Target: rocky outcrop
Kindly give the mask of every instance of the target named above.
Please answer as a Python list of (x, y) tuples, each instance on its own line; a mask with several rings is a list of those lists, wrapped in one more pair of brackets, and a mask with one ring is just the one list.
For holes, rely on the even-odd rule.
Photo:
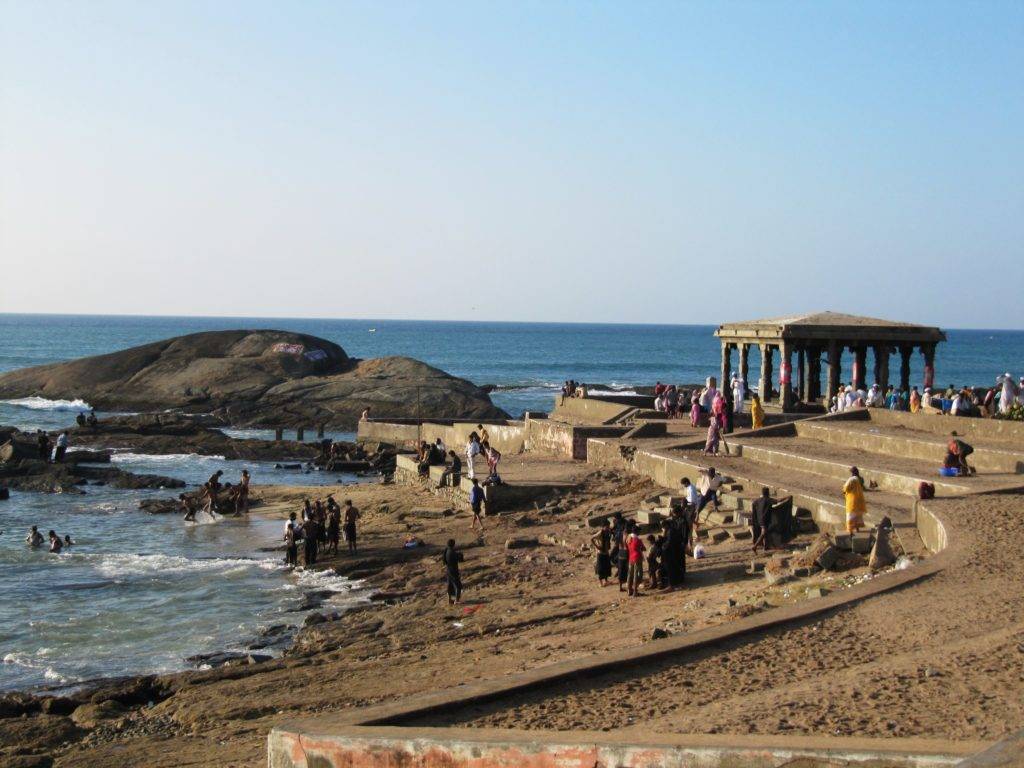
[(0, 399), (39, 396), (54, 399), (82, 398), (100, 410), (143, 411), (165, 409), (216, 414), (235, 426), (293, 427), (299, 425), (353, 428), (364, 407), (371, 406), (375, 417), (503, 418), (506, 414), (495, 406), (483, 389), (420, 361), (400, 356), (358, 361), (349, 357), (339, 345), (309, 335), (269, 330), (236, 330), (192, 334), (98, 356), (18, 370), (0, 375)]

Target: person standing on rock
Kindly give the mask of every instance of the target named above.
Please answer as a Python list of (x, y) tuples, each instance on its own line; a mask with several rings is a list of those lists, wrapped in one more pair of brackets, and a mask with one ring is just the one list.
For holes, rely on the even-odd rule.
[(461, 580), (459, 564), (464, 561), (464, 555), (457, 550), (455, 539), (449, 539), (446, 548), (442, 554), (441, 559), (446, 568), (447, 584), (447, 592), (449, 605), (454, 605), (460, 602), (463, 588)]
[(59, 434), (56, 442), (56, 446), (54, 454), (54, 463), (62, 463), (68, 447), (68, 432), (65, 430)]
[(362, 412), (360, 417), (360, 421), (364, 422), (369, 420), (370, 417), (371, 407), (367, 406)]
[(248, 514), (249, 510), (248, 495), (249, 495), (250, 475), (247, 469), (242, 469), (241, 478), (238, 488), (235, 503), (235, 514), (237, 516), (243, 513)]
[(843, 487), (846, 513), (846, 528), (848, 533), (852, 534), (864, 527), (864, 517), (866, 513), (866, 504), (864, 494), (864, 482), (857, 467), (850, 467), (851, 476), (845, 483)]
[(39, 459), (47, 463), (50, 461), (50, 443), (49, 436), (42, 430), (38, 430), (37, 436), (38, 448), (38, 455)]
[(345, 536), (349, 552), (357, 554), (357, 531), (356, 522), (361, 516), (359, 510), (354, 507), (351, 500), (344, 501), (344, 526)]

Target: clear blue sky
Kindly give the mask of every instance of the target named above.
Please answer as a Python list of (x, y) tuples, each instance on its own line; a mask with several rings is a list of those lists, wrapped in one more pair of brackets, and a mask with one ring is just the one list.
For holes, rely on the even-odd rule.
[(1024, 327), (1024, 2), (579, 3), (277, 2), (52, 2), (0, 0), (0, 311), (463, 319), (707, 322), (829, 309), (961, 327)]

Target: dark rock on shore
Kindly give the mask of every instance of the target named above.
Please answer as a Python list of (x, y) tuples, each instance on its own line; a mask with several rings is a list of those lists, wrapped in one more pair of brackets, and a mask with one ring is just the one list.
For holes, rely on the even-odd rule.
[(318, 442), (281, 441), (232, 438), (217, 427), (224, 426), (221, 420), (205, 416), (170, 413), (148, 413), (144, 414), (105, 417), (94, 427), (75, 427), (70, 430), (70, 442), (77, 447), (85, 445), (127, 450), (138, 453), (158, 455), (189, 453), (208, 455), (221, 455), (228, 459), (268, 461), (295, 460), (311, 460), (320, 454), (321, 448)]
[(186, 484), (179, 479), (155, 475), (130, 473), (115, 467), (104, 467), (70, 464), (55, 464), (36, 459), (23, 459), (14, 461), (0, 462), (0, 483), (14, 490), (59, 493), (84, 493), (81, 487), (91, 483), (95, 485), (108, 485), (122, 489), (145, 489), (182, 488)]
[(234, 330), (191, 334), (99, 356), (13, 371), (0, 375), (0, 398), (39, 396), (55, 399), (83, 398), (98, 409), (141, 411), (164, 409), (215, 414), (227, 423), (242, 426), (294, 427), (323, 425), (334, 428), (353, 428), (364, 408), (371, 405), (374, 416), (411, 417), (427, 414), (434, 417), (505, 418), (482, 388), (411, 358), (389, 357), (367, 360), (350, 359), (340, 345), (305, 334), (268, 330)]

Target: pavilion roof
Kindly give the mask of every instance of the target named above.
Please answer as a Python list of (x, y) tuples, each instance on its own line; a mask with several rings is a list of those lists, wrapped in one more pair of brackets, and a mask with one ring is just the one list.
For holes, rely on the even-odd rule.
[(944, 341), (946, 337), (940, 328), (909, 323), (828, 311), (823, 311), (797, 315), (721, 324), (714, 334), (723, 339), (773, 340), (789, 339), (798, 340), (835, 340), (849, 342), (895, 342), (922, 343)]

